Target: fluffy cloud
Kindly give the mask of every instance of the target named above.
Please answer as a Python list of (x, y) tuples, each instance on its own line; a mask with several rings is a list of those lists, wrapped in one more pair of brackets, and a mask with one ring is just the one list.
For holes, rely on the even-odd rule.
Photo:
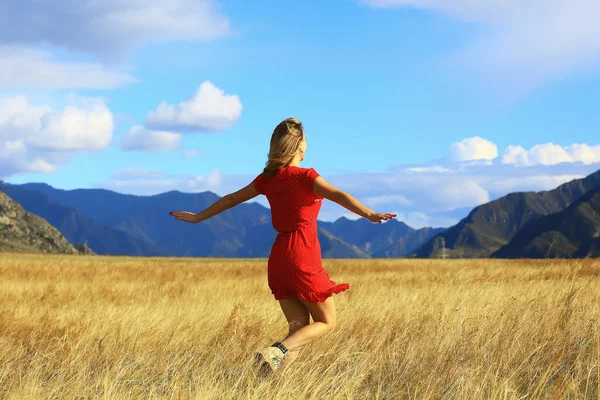
[(586, 144), (574, 144), (570, 146), (561, 146), (550, 143), (534, 145), (529, 151), (520, 146), (508, 146), (503, 153), (501, 161), (505, 164), (511, 164), (519, 166), (544, 165), (551, 165), (563, 163), (581, 162), (585, 164), (600, 163), (600, 145), (590, 146)]
[(10, 88), (77, 89), (114, 89), (138, 81), (132, 75), (124, 71), (111, 69), (101, 64), (90, 62), (58, 61), (49, 51), (34, 50), (21, 47), (3, 46), (0, 50), (0, 87)]
[(56, 111), (47, 105), (37, 106), (30, 105), (25, 97), (0, 98), (0, 176), (4, 177), (23, 172), (37, 172), (50, 173), (55, 171), (57, 166), (69, 162), (73, 154), (80, 152), (90, 152), (102, 150), (108, 147), (112, 140), (114, 124), (112, 114), (101, 99), (70, 97), (68, 106)]
[[(499, 162), (519, 166), (552, 165), (563, 163), (580, 162), (586, 164), (600, 163), (600, 145), (575, 144), (568, 146), (562, 146), (551, 143), (539, 144), (528, 150), (518, 145), (507, 145), (500, 158), (497, 146), (492, 142), (479, 137), (472, 137), (452, 144), (449, 153), (449, 160), (455, 162), (464, 162), (482, 160)], [(407, 168), (408, 171), (419, 173), (428, 172), (448, 172), (449, 168), (439, 165), (431, 165), (433, 166), (413, 167)]]
[(228, 95), (208, 81), (202, 83), (192, 98), (181, 102), (176, 106), (168, 104), (164, 101), (153, 111), (148, 114), (145, 125), (150, 128), (192, 132), (197, 131), (222, 131), (230, 127), (237, 122), (241, 115), (242, 105), (238, 95)]
[(4, 177), (19, 173), (28, 172), (51, 173), (56, 172), (56, 165), (50, 163), (30, 153), (27, 148), (23, 140), (13, 140), (11, 141), (0, 141), (0, 176)]
[(475, 39), (456, 55), (457, 62), (468, 68), (471, 74), (478, 74), (488, 82), (493, 82), (502, 88), (509, 83), (524, 88), (531, 87), (576, 69), (592, 65), (596, 66), (600, 64), (600, 3), (595, 0), (576, 0), (571, 2), (560, 0), (537, 0), (525, 1), (517, 0), (501, 1), (483, 0), (479, 1), (469, 0), (362, 0), (362, 2), (377, 7), (413, 7), (443, 13), (462, 20), (479, 23), (476, 27), (480, 28)]
[(476, 137), (464, 139), (460, 142), (452, 143), (450, 150), (450, 156), (451, 160), (456, 161), (485, 160), (494, 160), (498, 155), (498, 150), (496, 145), (489, 141), (476, 136)]
[(566, 148), (570, 155), (572, 160), (575, 161), (583, 162), (584, 164), (588, 164), (600, 162), (600, 145), (590, 146), (586, 144), (574, 144)]
[[(173, 132), (216, 131), (222, 131), (232, 126), (240, 117), (242, 106), (237, 95), (226, 95), (223, 90), (219, 89), (210, 82), (206, 81), (201, 84), (192, 98), (185, 100), (174, 106), (163, 101), (156, 110), (149, 113), (144, 126), (135, 125), (121, 140), (121, 149), (153, 152), (174, 150), (180, 147), (181, 141), (181, 134)], [(188, 159), (196, 158), (202, 154), (199, 150), (191, 150), (182, 152), (182, 157)]]
[(104, 56), (111, 58), (122, 56), (147, 41), (163, 41), (173, 39), (211, 39), (226, 34), (229, 29), (229, 20), (219, 12), (216, 2), (212, 0), (136, 0), (124, 2), (117, 0), (89, 0), (85, 1), (57, 0), (50, 2), (41, 2), (34, 0), (4, 0), (0, 17), (0, 43), (37, 45), (41, 43), (46, 43), (72, 51)]
[(102, 101), (90, 101), (86, 100), (75, 106), (68, 106), (59, 112), (45, 112), (40, 119), (39, 130), (30, 136), (29, 142), (32, 146), (43, 149), (55, 151), (96, 151), (105, 149), (110, 145), (114, 126), (113, 115)]
[(170, 151), (179, 148), (181, 141), (181, 135), (179, 134), (166, 131), (159, 131), (148, 129), (138, 125), (134, 125), (124, 136), (121, 141), (121, 149), (128, 151), (144, 151), (151, 152)]

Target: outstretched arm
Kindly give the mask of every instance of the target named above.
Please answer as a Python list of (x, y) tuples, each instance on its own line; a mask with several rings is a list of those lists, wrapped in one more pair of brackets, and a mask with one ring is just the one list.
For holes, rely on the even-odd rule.
[(379, 213), (372, 210), (361, 203), (358, 200), (348, 193), (340, 190), (327, 182), (319, 175), (315, 180), (313, 186), (313, 192), (341, 205), (351, 211), (373, 222), (381, 223), (382, 220), (388, 220), (396, 216), (396, 214), (390, 213)]
[(192, 223), (197, 223), (208, 219), (224, 211), (250, 199), (255, 197), (259, 194), (252, 183), (234, 193), (231, 193), (221, 198), (211, 205), (211, 206), (200, 212), (196, 213), (184, 211), (170, 212), (169, 214), (179, 220)]

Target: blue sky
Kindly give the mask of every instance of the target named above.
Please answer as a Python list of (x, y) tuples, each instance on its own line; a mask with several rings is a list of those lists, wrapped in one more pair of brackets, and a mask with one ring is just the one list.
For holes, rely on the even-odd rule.
[[(8, 2), (0, 22), (0, 177), (10, 183), (43, 182), (63, 189), (103, 187), (123, 193), (154, 194), (172, 190), (195, 192), (209, 190), (223, 196), (248, 184), (264, 167), (271, 131), (280, 120), (293, 115), (304, 123), (309, 147), (302, 165), (315, 168), (324, 178), (380, 212), (395, 212), (412, 227), (452, 225), (477, 205), (516, 190), (545, 190), (600, 169), (599, 112), (600, 84), (600, 6), (589, 0), (576, 0), (577, 6), (567, 7), (559, 0), (505, 1), (380, 0), (282, 1), (89, 1), (86, 8), (78, 2), (60, 0), (51, 7), (29, 0)], [(332, 221), (341, 216), (356, 218), (339, 205), (325, 202), (319, 219)], [(255, 200), (268, 207), (263, 195)]]

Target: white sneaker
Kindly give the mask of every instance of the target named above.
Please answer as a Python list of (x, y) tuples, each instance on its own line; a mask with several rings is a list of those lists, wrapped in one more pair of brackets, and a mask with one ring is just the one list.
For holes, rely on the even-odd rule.
[(286, 356), (281, 349), (276, 347), (271, 346), (255, 353), (255, 359), (259, 366), (262, 373), (267, 374), (271, 373), (277, 370), (281, 367)]

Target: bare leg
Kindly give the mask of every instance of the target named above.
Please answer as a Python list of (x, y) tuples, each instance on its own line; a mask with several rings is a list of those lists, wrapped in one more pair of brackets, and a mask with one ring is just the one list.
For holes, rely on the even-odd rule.
[[(289, 330), (286, 340), (288, 338), (300, 329), (310, 324), (310, 316), (308, 308), (297, 298), (292, 298), (288, 299), (278, 300), (288, 322)], [(287, 349), (290, 351), (285, 360), (285, 365), (289, 365), (295, 360), (299, 353), (299, 349)]]
[(333, 297), (329, 297), (322, 303), (314, 303), (305, 301), (299, 298), (296, 299), (303, 304), (313, 318), (314, 322), (303, 326), (296, 330), (280, 342), (291, 352), (331, 331), (335, 327), (336, 321), (336, 312)]

